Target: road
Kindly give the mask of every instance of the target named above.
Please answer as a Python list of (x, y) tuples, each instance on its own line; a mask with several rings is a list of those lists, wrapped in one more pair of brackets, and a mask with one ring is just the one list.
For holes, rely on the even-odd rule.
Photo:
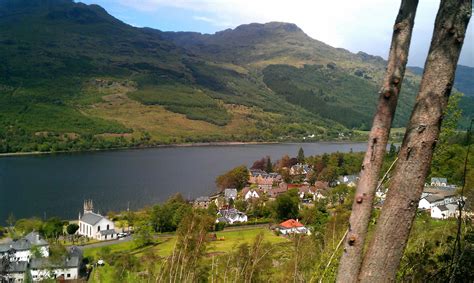
[(107, 246), (116, 244), (124, 242), (128, 242), (132, 240), (132, 236), (131, 235), (120, 239), (107, 241), (104, 241), (91, 244), (78, 245), (77, 247), (82, 250), (90, 248), (95, 248)]

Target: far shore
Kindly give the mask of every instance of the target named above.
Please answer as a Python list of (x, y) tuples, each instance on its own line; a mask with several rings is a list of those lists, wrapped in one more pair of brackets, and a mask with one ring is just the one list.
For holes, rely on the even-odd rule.
[(219, 146), (248, 145), (282, 144), (303, 143), (366, 143), (366, 141), (354, 141), (348, 140), (344, 141), (340, 140), (330, 141), (327, 140), (323, 141), (296, 141), (274, 142), (269, 141), (265, 142), (214, 142), (192, 143), (166, 144), (162, 144), (149, 146), (133, 147), (125, 147), (105, 149), (97, 149), (77, 150), (46, 152), (37, 151), (31, 152), (20, 152), (4, 153), (0, 153), (0, 157), (24, 156), (57, 154), (72, 153), (102, 152), (108, 151), (131, 150), (149, 149), (156, 148), (162, 148), (185, 147), (196, 147)]

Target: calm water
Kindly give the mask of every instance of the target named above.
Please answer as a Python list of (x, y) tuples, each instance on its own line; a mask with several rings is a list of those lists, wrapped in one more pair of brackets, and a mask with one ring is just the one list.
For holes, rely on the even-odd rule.
[(185, 197), (192, 198), (209, 194), (217, 190), (214, 183), (215, 177), (238, 165), (251, 165), (255, 160), (267, 155), (274, 161), (285, 154), (296, 156), (299, 147), (302, 146), (307, 156), (329, 152), (365, 151), (366, 143), (294, 143), (292, 144), (246, 145), (166, 148), (51, 155), (12, 157), (0, 157), (0, 225), (11, 212), (18, 218), (35, 216), (46, 217), (58, 216), (64, 218), (76, 218), (82, 207), (83, 199), (93, 199), (95, 209), (104, 213), (110, 210), (116, 211), (126, 209), (129, 201), (130, 208), (134, 209), (166, 200), (172, 193), (181, 192)]

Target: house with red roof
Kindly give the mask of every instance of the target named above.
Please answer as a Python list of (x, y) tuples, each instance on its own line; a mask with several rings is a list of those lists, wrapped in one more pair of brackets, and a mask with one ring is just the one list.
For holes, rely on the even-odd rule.
[(289, 219), (279, 224), (277, 229), (280, 233), (284, 235), (299, 234), (305, 234), (310, 235), (311, 233), (308, 228), (305, 227), (302, 223), (297, 220), (293, 219)]

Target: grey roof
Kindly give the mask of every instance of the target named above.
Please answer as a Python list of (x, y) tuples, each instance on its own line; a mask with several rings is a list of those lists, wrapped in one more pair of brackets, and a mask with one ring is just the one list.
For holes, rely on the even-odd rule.
[(31, 232), (24, 237), (26, 239), (33, 245), (38, 246), (43, 246), (48, 245), (48, 242), (42, 238), (38, 232), (32, 231), (34, 232)]
[(233, 188), (228, 188), (224, 190), (224, 194), (225, 198), (236, 198), (237, 196), (237, 189)]
[(447, 178), (437, 177), (433, 177), (432, 179), (431, 177), (431, 182), (447, 183)]
[[(27, 261), (19, 261), (15, 262), (11, 262), (8, 264), (7, 273), (23, 273), (26, 271), (28, 263)], [(0, 264), (0, 271), (4, 271), (2, 270), (1, 269), (4, 267), (1, 265)]]
[(237, 217), (238, 216), (245, 216), (245, 213), (241, 212), (238, 210), (234, 208), (230, 208), (232, 209), (225, 209), (219, 210), (218, 215), (219, 216), (229, 219), (232, 219)]
[(12, 242), (8, 243), (0, 244), (0, 253), (5, 253), (9, 251), (11, 248), (12, 250), (11, 243)]
[(102, 215), (91, 212), (87, 212), (81, 217), (80, 221), (84, 222), (90, 225), (94, 225), (104, 218)]
[(228, 223), (230, 222), (227, 218), (223, 217), (219, 217), (218, 219), (217, 217), (217, 222), (220, 223)]
[(83, 252), (82, 251), (79, 247), (75, 246), (71, 246), (68, 250), (70, 256), (76, 256), (81, 257), (83, 256)]
[(455, 195), (453, 194), (432, 194), (425, 197), (425, 199), (430, 203), (431, 203), (443, 200), (446, 198), (452, 197)]
[(194, 201), (199, 202), (206, 202), (210, 201), (210, 198), (205, 196), (200, 196), (202, 197), (199, 197)]
[(0, 253), (4, 253), (10, 250), (20, 251), (29, 250), (34, 246), (45, 246), (49, 245), (47, 241), (46, 241), (40, 236), (38, 232), (33, 231), (28, 234), (24, 237), (20, 239), (2, 244), (0, 244)]
[(113, 229), (110, 229), (106, 230), (101, 230), (100, 233), (102, 235), (111, 235), (116, 234), (116, 231)]
[(448, 211), (449, 209), (444, 205), (440, 205), (438, 206), (437, 206), (440, 210), (441, 211)]
[(31, 269), (37, 269), (60, 268), (79, 268), (82, 262), (82, 252), (78, 247), (73, 246), (68, 250), (68, 255), (64, 257), (58, 262), (54, 262), (50, 261), (50, 258), (33, 258), (30, 263)]

